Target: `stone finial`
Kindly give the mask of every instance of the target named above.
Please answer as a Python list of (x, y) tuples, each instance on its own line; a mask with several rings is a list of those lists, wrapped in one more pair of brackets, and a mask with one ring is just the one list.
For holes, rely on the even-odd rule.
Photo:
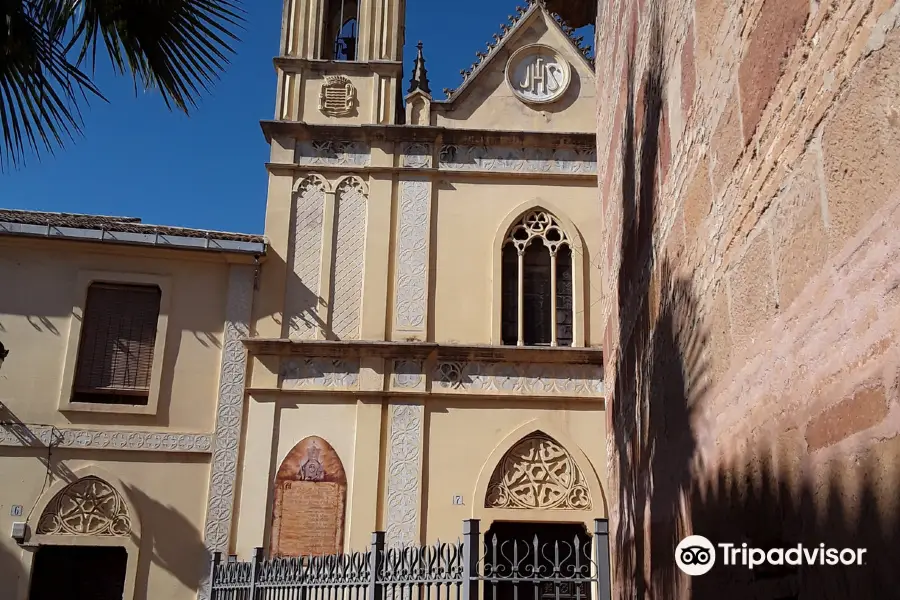
[(423, 44), (420, 40), (417, 45), (417, 56), (415, 60), (413, 74), (410, 83), (409, 93), (419, 90), (427, 94), (431, 94), (430, 86), (425, 65), (425, 60), (423, 54)]

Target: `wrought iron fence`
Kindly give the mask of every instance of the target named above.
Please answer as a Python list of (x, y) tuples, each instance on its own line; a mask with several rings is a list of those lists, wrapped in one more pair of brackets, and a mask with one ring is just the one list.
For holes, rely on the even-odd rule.
[(210, 573), (211, 600), (610, 600), (608, 521), (595, 520), (593, 535), (541, 541), (537, 534), (528, 540), (490, 536), (482, 540), (478, 520), (468, 520), (464, 522), (462, 540), (452, 543), (439, 543), (418, 547), (386, 548), (384, 532), (374, 532), (369, 550), (338, 555), (264, 559), (262, 548), (255, 549), (252, 561), (241, 562), (231, 555), (223, 562), (221, 553), (214, 554)]

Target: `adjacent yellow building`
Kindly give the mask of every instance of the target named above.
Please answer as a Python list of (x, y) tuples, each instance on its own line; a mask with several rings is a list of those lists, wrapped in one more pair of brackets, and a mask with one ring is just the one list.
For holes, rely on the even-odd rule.
[(122, 219), (0, 211), (0, 340), (10, 352), (0, 371), (0, 470), (7, 476), (0, 490), (0, 525), (15, 536), (0, 540), (0, 575), (16, 583), (14, 599), (43, 598), (38, 579), (76, 562), (85, 570), (104, 561), (110, 587), (122, 583), (125, 599), (194, 598), (202, 586), (211, 551), (249, 557), (257, 546), (271, 556), (337, 553), (366, 547), (373, 531), (384, 531), (389, 547), (457, 538), (464, 519), (480, 518), (482, 530), (520, 538), (552, 523), (586, 525), (606, 515), (606, 425), (599, 324), (600, 211), (596, 179), (594, 70), (568, 29), (538, 1), (517, 15), (468, 73), (462, 86), (439, 101), (432, 96), (422, 46), (412, 68), (403, 67), (403, 0), (294, 0), (286, 1), (274, 120), (262, 122), (271, 149), (265, 237), (152, 227)]

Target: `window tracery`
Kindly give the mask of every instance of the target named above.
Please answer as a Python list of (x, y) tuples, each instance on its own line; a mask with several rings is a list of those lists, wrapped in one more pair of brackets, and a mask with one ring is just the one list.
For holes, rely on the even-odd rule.
[(64, 535), (106, 536), (118, 537), (130, 535), (132, 524), (125, 501), (116, 489), (100, 478), (89, 476), (73, 482), (58, 493), (49, 503), (38, 522), (37, 534)]
[(590, 494), (583, 474), (569, 451), (553, 438), (541, 431), (536, 431), (517, 442), (503, 457), (492, 474), (488, 487), (485, 500), (485, 508), (538, 510), (545, 509), (589, 510), (593, 507)]
[(528, 211), (510, 230), (503, 245), (501, 260), (501, 336), (503, 345), (536, 346), (571, 346), (573, 342), (573, 265), (570, 239), (555, 217), (547, 211), (539, 208)]

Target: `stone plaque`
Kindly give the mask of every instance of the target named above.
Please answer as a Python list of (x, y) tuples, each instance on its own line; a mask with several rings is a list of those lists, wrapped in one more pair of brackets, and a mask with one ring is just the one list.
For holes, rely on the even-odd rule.
[(344, 522), (347, 482), (342, 463), (333, 448), (324, 439), (313, 436), (303, 440), (295, 446), (281, 464), (275, 481), (272, 532), (270, 556), (296, 556), (340, 554), (343, 550)]
[(322, 555), (338, 554), (342, 552), (344, 510), (335, 510), (345, 505), (346, 487), (334, 482), (289, 481), (281, 483), (280, 502), (277, 502), (272, 532), (278, 530), (278, 545), (276, 554), (281, 556)]
[(511, 56), (506, 71), (507, 83), (515, 95), (524, 102), (534, 104), (546, 104), (558, 100), (568, 89), (572, 76), (570, 64), (555, 50), (548, 46), (537, 44), (520, 49)]

